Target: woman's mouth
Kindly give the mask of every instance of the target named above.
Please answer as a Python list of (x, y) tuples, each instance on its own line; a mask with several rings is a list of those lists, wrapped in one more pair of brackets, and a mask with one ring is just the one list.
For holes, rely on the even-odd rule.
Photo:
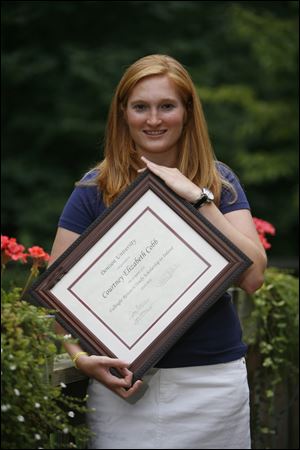
[(143, 130), (144, 133), (148, 136), (157, 137), (155, 136), (160, 136), (166, 133), (167, 130)]

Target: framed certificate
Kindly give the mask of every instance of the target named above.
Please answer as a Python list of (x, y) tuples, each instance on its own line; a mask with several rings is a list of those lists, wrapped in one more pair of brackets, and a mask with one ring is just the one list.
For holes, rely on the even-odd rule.
[(140, 175), (130, 187), (40, 276), (31, 289), (31, 296), (43, 305), (57, 311), (56, 319), (69, 332), (80, 339), (82, 347), (91, 353), (122, 359), (128, 362), (135, 379), (142, 378), (143, 374), (158, 361), (198, 318), (219, 299), (226, 290), (252, 263), (236, 246), (216, 229), (200, 212), (169, 189), (163, 181), (148, 171)]

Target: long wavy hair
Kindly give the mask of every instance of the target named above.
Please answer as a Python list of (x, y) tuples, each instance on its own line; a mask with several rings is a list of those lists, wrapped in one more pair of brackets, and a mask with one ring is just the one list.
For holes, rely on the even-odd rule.
[(219, 203), (222, 184), (228, 184), (221, 176), (216, 166), (216, 161), (209, 137), (206, 123), (200, 100), (192, 80), (186, 69), (175, 59), (166, 55), (153, 54), (139, 59), (126, 70), (117, 87), (111, 103), (105, 134), (104, 159), (94, 169), (99, 170), (95, 181), (101, 190), (105, 204), (109, 206), (114, 200), (138, 175), (137, 170), (141, 168), (141, 163), (124, 117), (124, 112), (127, 106), (128, 99), (133, 89), (139, 81), (151, 76), (167, 75), (173, 83), (185, 106), (187, 119), (178, 145), (179, 149), (177, 167), (184, 175), (200, 187), (207, 187), (213, 191), (217, 204)]

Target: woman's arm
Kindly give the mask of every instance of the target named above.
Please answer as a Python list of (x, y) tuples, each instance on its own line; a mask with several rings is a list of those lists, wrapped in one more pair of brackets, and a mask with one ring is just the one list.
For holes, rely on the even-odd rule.
[[(267, 259), (265, 251), (259, 239), (250, 211), (245, 209), (231, 212), (223, 215), (214, 203), (206, 203), (201, 208), (201, 213), (242, 251), (254, 262), (242, 275), (238, 283), (239, 286), (248, 293), (252, 293), (256, 290), (263, 284), (264, 278), (263, 274), (267, 264)], [(151, 162), (145, 158), (141, 157), (150, 170), (165, 181), (165, 183), (179, 195), (190, 202), (195, 202), (199, 197), (201, 193), (201, 189), (183, 175), (178, 169), (161, 166)]]
[(242, 275), (237, 284), (241, 288), (250, 294), (260, 288), (264, 281), (264, 273), (267, 263), (267, 259), (265, 251), (259, 239), (250, 211), (245, 209), (231, 212), (223, 215), (217, 207), (212, 203), (210, 204), (205, 204), (201, 209), (201, 213), (211, 222), (242, 251), (254, 262)]
[[(76, 361), (76, 366), (84, 373), (88, 376), (96, 379), (118, 395), (124, 398), (128, 398), (138, 390), (142, 383), (140, 380), (134, 383), (134, 384), (131, 388), (132, 374), (128, 369), (128, 364), (121, 360), (104, 356), (91, 355), (91, 356), (81, 354)], [(78, 234), (73, 232), (59, 227), (52, 248), (50, 259), (49, 266), (80, 236)], [(72, 359), (76, 353), (83, 351), (79, 344), (65, 342), (64, 345)], [(67, 334), (63, 327), (56, 322), (56, 332), (59, 334)], [(122, 378), (115, 376), (110, 372), (110, 368), (116, 368), (122, 377)]]

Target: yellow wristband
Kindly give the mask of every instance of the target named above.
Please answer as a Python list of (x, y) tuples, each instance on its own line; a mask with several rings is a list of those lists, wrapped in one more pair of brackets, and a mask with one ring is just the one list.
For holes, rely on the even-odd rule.
[(72, 361), (75, 367), (76, 368), (78, 369), (76, 362), (79, 357), (79, 356), (84, 355), (88, 355), (88, 353), (83, 351), (81, 351), (77, 352), (72, 358)]

